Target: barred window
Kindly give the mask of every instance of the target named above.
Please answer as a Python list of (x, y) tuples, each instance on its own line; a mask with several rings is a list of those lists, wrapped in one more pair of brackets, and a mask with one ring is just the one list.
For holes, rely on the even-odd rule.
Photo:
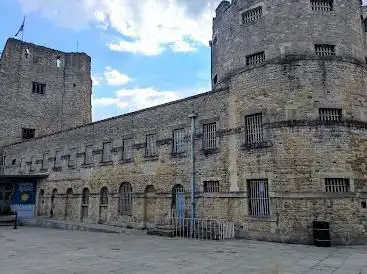
[(93, 163), (93, 145), (88, 145), (90, 146), (86, 146), (85, 149), (84, 164), (89, 164)]
[(203, 148), (206, 149), (213, 149), (217, 148), (216, 127), (216, 123), (211, 123), (209, 124), (204, 124), (203, 127)]
[(103, 187), (101, 190), (100, 195), (100, 206), (108, 206), (108, 189), (107, 187)]
[(319, 111), (319, 117), (321, 121), (340, 121), (342, 116), (342, 109), (324, 108), (320, 108)]
[(35, 129), (25, 128), (23, 128), (22, 131), (22, 138), (25, 139), (31, 139), (35, 137)]
[(156, 134), (146, 135), (146, 148), (145, 155), (148, 156), (153, 156), (157, 154)]
[(112, 143), (110, 142), (105, 142), (104, 144), (103, 142), (102, 158), (102, 162), (107, 162), (111, 161), (111, 149)]
[(350, 192), (350, 184), (349, 179), (343, 178), (326, 178), (325, 180), (325, 184), (326, 192), (336, 192), (341, 193), (346, 192)]
[(262, 115), (260, 112), (259, 114), (255, 114), (246, 116), (245, 119), (245, 128), (246, 140), (246, 144), (250, 144), (259, 143), (263, 141), (263, 130), (262, 119)]
[(90, 192), (88, 188), (84, 188), (82, 194), (82, 205), (81, 203), (82, 211), (82, 215), (83, 219), (86, 218), (88, 218), (88, 214), (89, 200)]
[(54, 164), (54, 168), (60, 168), (61, 166), (61, 151), (56, 151), (55, 153)]
[(123, 140), (123, 144), (122, 159), (125, 160), (129, 160), (133, 158), (133, 139), (131, 138), (127, 139), (125, 139)]
[(242, 20), (243, 24), (246, 24), (256, 20), (262, 17), (262, 7), (260, 6), (253, 9), (247, 11), (242, 14)]
[(258, 180), (248, 180), (247, 183), (248, 200), (249, 210), (249, 214), (250, 216), (261, 217), (265, 217), (270, 216), (270, 205), (269, 190), (268, 183), (267, 179), (262, 179)]
[(311, 0), (311, 6), (312, 10), (319, 11), (332, 11), (333, 9), (333, 0)]
[(264, 52), (260, 52), (250, 55), (246, 56), (246, 65), (253, 65), (263, 63), (265, 60), (265, 52), (263, 51)]
[(335, 45), (321, 44), (316, 44), (315, 47), (315, 51), (317, 56), (322, 56), (320, 57), (327, 56), (334, 56), (335, 54)]
[(122, 215), (132, 215), (132, 208), (133, 202), (132, 191), (132, 187), (130, 183), (123, 183), (120, 185), (119, 192), (119, 214)]
[(44, 92), (45, 94), (46, 84), (39, 83), (35, 82), (32, 82), (32, 93), (40, 94), (44, 94)]
[(43, 152), (42, 165), (41, 169), (46, 170), (48, 169), (48, 162), (49, 152), (45, 152), (44, 154)]
[(204, 181), (203, 184), (204, 193), (205, 192), (211, 193), (216, 192), (220, 192), (220, 190), (219, 181)]
[(68, 167), (75, 167), (76, 165), (76, 148), (72, 148), (74, 149), (70, 149), (69, 157), (68, 162)]
[(176, 129), (178, 130), (174, 130), (173, 135), (173, 153), (181, 153), (185, 152), (185, 130), (183, 129)]

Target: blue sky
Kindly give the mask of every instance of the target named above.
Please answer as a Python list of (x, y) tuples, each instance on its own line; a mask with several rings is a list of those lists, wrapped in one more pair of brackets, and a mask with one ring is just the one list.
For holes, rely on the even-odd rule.
[(24, 40), (68, 52), (76, 51), (78, 42), (80, 51), (86, 52), (92, 57), (93, 99), (93, 117), (94, 121), (159, 104), (210, 90), (210, 49), (208, 45), (211, 35), (211, 24), (215, 9), (220, 0), (0, 0), (0, 49), (4, 46), (7, 38), (14, 36), (26, 14)]

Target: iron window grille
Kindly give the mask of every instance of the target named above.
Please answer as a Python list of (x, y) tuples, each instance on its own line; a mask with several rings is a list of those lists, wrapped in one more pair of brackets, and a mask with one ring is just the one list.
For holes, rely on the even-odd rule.
[(217, 147), (216, 125), (216, 124), (217, 123), (212, 123), (208, 124), (204, 124), (203, 127), (203, 149), (216, 149)]
[(342, 115), (342, 109), (324, 108), (320, 108), (319, 111), (319, 117), (321, 121), (333, 122), (334, 121), (341, 121)]
[(108, 206), (108, 191), (107, 187), (103, 187), (101, 190), (100, 197), (100, 206)]
[(122, 159), (125, 160), (129, 160), (133, 158), (133, 141), (130, 137), (130, 139), (125, 139), (123, 140), (123, 144)]
[(203, 186), (204, 192), (210, 193), (219, 192), (220, 192), (220, 190), (219, 181), (204, 181)]
[(311, 0), (311, 6), (312, 10), (317, 11), (332, 11), (333, 9), (333, 0)]
[(262, 179), (258, 180), (247, 180), (248, 201), (249, 215), (256, 217), (266, 217), (270, 216), (270, 201), (269, 194), (268, 179)]
[(174, 130), (173, 135), (173, 153), (181, 153), (185, 152), (185, 130), (183, 129), (176, 129), (178, 130)]
[(263, 140), (263, 128), (262, 115), (260, 112), (259, 114), (255, 114), (246, 116), (245, 119), (245, 128), (246, 140), (246, 144), (250, 144), (261, 143)]
[(320, 57), (329, 56), (335, 56), (335, 45), (321, 44), (316, 44), (315, 47), (315, 51), (317, 56), (322, 56)]
[(25, 128), (23, 128), (22, 131), (22, 138), (25, 139), (31, 139), (35, 137), (35, 129)]
[(35, 82), (32, 82), (32, 93), (41, 94), (45, 94), (46, 86), (46, 84), (39, 83)]
[(93, 145), (88, 145), (90, 146), (86, 146), (85, 149), (84, 164), (89, 164), (93, 163)]
[(146, 146), (145, 155), (148, 156), (153, 156), (157, 155), (157, 149), (156, 138), (156, 134), (146, 135)]
[(84, 188), (86, 189), (83, 189), (82, 198), (82, 214), (83, 218), (88, 218), (88, 214), (89, 200), (90, 192), (88, 188)]
[(263, 51), (264, 52), (260, 52), (250, 55), (246, 56), (246, 65), (253, 65), (263, 63), (265, 60), (265, 52)]
[(349, 179), (343, 178), (326, 178), (325, 181), (325, 186), (326, 192), (342, 193), (349, 192), (350, 192), (350, 184)]
[(105, 142), (104, 144), (103, 142), (102, 157), (102, 162), (107, 162), (111, 161), (111, 149), (112, 143), (110, 142)]
[(260, 18), (261, 16), (262, 18), (262, 6), (260, 6), (253, 9), (247, 11), (242, 14), (242, 20), (243, 24), (247, 24)]
[(133, 198), (132, 193), (132, 187), (130, 183), (122, 183), (119, 190), (119, 214), (122, 215), (128, 215), (128, 216), (132, 215)]

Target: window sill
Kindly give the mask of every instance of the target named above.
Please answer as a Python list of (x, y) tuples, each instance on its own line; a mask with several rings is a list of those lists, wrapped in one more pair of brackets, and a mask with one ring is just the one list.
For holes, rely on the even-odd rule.
[(202, 149), (201, 152), (203, 155), (209, 155), (219, 153), (219, 148), (213, 148), (211, 149)]
[(172, 152), (171, 155), (172, 158), (183, 158), (187, 156), (186, 152)]
[(157, 155), (153, 155), (149, 156), (145, 155), (144, 158), (145, 156), (145, 161), (158, 161), (159, 160), (159, 156)]
[(91, 164), (83, 164), (79, 167), (84, 168), (90, 168), (95, 167), (95, 164), (93, 163), (89, 163)]
[(100, 161), (99, 166), (112, 166), (113, 165), (113, 161), (107, 161), (105, 162), (101, 162)]
[(76, 167), (74, 166), (68, 166), (68, 169), (76, 169)]
[(268, 148), (273, 146), (272, 142), (270, 141), (263, 141), (258, 143), (244, 144), (241, 146), (242, 150), (260, 149), (264, 148)]
[(53, 170), (51, 171), (58, 172), (62, 170), (62, 167), (55, 167), (51, 169)]
[(277, 221), (273, 218), (274, 217), (270, 215), (268, 216), (250, 216), (248, 217), (248, 221), (252, 221), (267, 222), (275, 222)]
[(46, 173), (50, 170), (48, 169), (41, 169), (40, 172), (42, 173)]
[(133, 163), (134, 162), (133, 159), (123, 159), (119, 161), (119, 164), (124, 164)]

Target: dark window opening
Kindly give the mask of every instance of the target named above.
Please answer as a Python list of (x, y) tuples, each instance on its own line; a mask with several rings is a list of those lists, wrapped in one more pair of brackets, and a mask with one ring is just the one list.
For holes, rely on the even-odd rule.
[(30, 56), (30, 50), (27, 48), (25, 51), (25, 56), (27, 60)]
[(61, 63), (61, 58), (59, 55), (56, 59), (56, 65), (59, 69), (61, 67), (62, 61)]
[(341, 121), (342, 115), (342, 109), (324, 108), (320, 108), (319, 111), (319, 117), (321, 121), (334, 122), (332, 121), (338, 122), (336, 121)]
[(361, 206), (364, 210), (365, 209), (367, 208), (367, 201), (363, 201), (361, 202)]
[(23, 128), (22, 131), (22, 138), (25, 139), (31, 139), (35, 137), (35, 129)]
[(214, 84), (217, 84), (217, 75), (215, 75), (213, 80)]
[(311, 0), (311, 6), (312, 10), (317, 11), (332, 11), (333, 9), (333, 0)]
[(245, 12), (242, 15), (242, 20), (243, 24), (246, 24), (256, 20), (262, 17), (262, 7), (260, 6)]
[(209, 193), (220, 192), (220, 190), (219, 181), (204, 181), (203, 186), (203, 188), (204, 192)]
[(45, 94), (46, 84), (39, 83), (35, 82), (32, 82), (32, 93), (43, 94)]
[(13, 159), (12, 161), (12, 165), (15, 165), (16, 163), (16, 159)]
[(259, 52), (254, 54), (246, 56), (246, 65), (253, 65), (261, 63), (265, 61), (265, 52)]
[(350, 184), (349, 179), (345, 178), (326, 178), (325, 181), (325, 186), (326, 192), (342, 193), (349, 192), (350, 192)]
[(317, 56), (332, 56), (336, 55), (335, 50), (335, 45), (321, 44), (316, 44), (315, 47), (315, 51)]

